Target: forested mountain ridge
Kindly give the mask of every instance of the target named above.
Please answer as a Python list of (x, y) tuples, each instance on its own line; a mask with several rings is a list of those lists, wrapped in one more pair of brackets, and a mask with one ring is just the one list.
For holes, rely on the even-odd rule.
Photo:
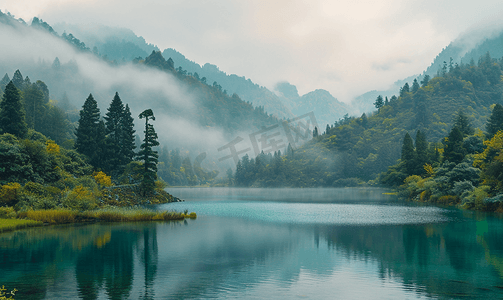
[[(215, 82), (230, 95), (236, 93), (241, 99), (254, 105), (263, 107), (265, 111), (281, 119), (287, 119), (316, 110), (333, 112), (332, 117), (325, 114), (317, 115), (321, 123), (331, 123), (353, 111), (345, 105), (331, 96), (327, 97), (321, 96), (316, 102), (323, 102), (323, 107), (319, 107), (306, 103), (302, 106), (294, 105), (287, 99), (268, 89), (255, 83), (251, 79), (233, 74), (228, 74), (221, 70), (215, 64), (207, 63), (201, 65), (186, 58), (183, 54), (172, 48), (168, 48), (162, 51), (163, 57), (168, 61), (170, 57), (174, 62), (175, 69), (181, 68), (187, 72), (186, 74), (198, 78), (205, 78), (207, 83), (211, 85)], [(146, 58), (153, 50), (158, 51), (157, 47), (147, 43), (142, 37), (138, 37), (130, 30), (123, 28), (113, 28), (101, 25), (88, 26), (61, 23), (54, 26), (56, 31), (71, 32), (85, 43), (92, 51), (109, 60), (121, 63), (130, 61), (134, 58)], [(310, 92), (311, 99), (318, 94)], [(297, 109), (294, 114), (291, 109)], [(99, 29), (94, 31), (90, 29)]]
[[(36, 36), (35, 44), (40, 40), (44, 41), (43, 45), (36, 46), (51, 48), (40, 51), (45, 56), (43, 60), (36, 51), (25, 59), (20, 58), (18, 64), (6, 58), (0, 61), (0, 69), (9, 75), (18, 69), (30, 77), (40, 79), (51, 87), (51, 98), (60, 105), (78, 107), (80, 102), (92, 91), (100, 107), (104, 109), (101, 99), (106, 98), (117, 91), (127, 97), (133, 113), (142, 110), (144, 99), (150, 99), (149, 104), (159, 113), (176, 117), (172, 122), (181, 121), (171, 126), (182, 126), (186, 123), (211, 129), (222, 130), (224, 136), (232, 137), (239, 131), (247, 130), (251, 131), (278, 121), (266, 113), (262, 107), (256, 107), (242, 100), (235, 94), (228, 94), (216, 81), (212, 84), (189, 74), (181, 68), (175, 69), (173, 59), (165, 60), (155, 46), (149, 45), (143, 46), (154, 49), (145, 58), (137, 59), (132, 62), (116, 63), (89, 48), (85, 43), (71, 33), (64, 32), (61, 36), (48, 24), (34, 17), (31, 26), (9, 15), (1, 13), (0, 18), (6, 32), (12, 33), (18, 39), (24, 41)], [(124, 35), (133, 40), (132, 32), (125, 31)], [(66, 45), (57, 49), (56, 44)], [(220, 140), (214, 143), (225, 142)], [(136, 45), (142, 44), (136, 41)]]
[[(400, 159), (404, 137), (408, 131), (413, 138), (419, 129), (430, 143), (428, 152), (434, 153), (436, 148), (440, 153), (446, 147), (444, 143), (460, 111), (467, 117), (473, 127), (484, 131), (487, 119), (491, 113), (491, 106), (503, 103), (502, 60), (493, 59), (488, 53), (479, 59), (477, 64), (468, 64), (454, 65), (430, 80), (427, 78), (420, 83), (416, 80), (411, 88), (407, 83), (402, 87), (399, 97), (382, 98), (377, 111), (368, 116), (364, 114), (360, 117), (348, 117), (327, 128), (321, 128), (311, 141), (298, 149), (289, 149), (286, 154), (280, 158), (270, 157), (259, 157), (260, 165), (248, 158), (241, 161), (241, 170), (236, 171), (234, 180), (240, 186), (338, 186), (357, 185), (365, 182), (373, 184), (380, 173), (385, 171)], [(259, 167), (264, 159), (268, 159), (269, 167)], [(284, 177), (279, 182), (274, 178), (279, 174)]]
[(397, 81), (387, 90), (371, 91), (356, 97), (351, 104), (362, 112), (369, 112), (373, 107), (373, 102), (378, 94), (389, 97), (394, 94), (397, 94), (400, 88), (407, 82), (411, 84), (416, 77), (420, 82), (426, 74), (431, 77), (435, 76), (445, 68), (451, 68), (456, 64), (470, 64), (472, 60), (475, 64), (480, 57), (489, 52), (491, 56), (496, 58), (503, 57), (503, 29), (477, 29), (479, 30), (465, 32), (440, 51), (440, 53), (435, 57), (430, 65), (420, 74), (408, 77)]

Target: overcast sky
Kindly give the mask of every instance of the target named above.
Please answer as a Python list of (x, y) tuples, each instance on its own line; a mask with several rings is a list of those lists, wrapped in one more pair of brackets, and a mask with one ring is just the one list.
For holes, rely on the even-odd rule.
[(500, 26), (503, 22), (503, 1), (499, 0), (381, 0), (245, 0), (146, 0), (140, 1), (120, 0), (0, 0), (0, 9), (28, 21), (35, 15), (52, 25), (59, 22), (91, 24), (96, 23), (118, 27), (127, 27), (161, 49), (174, 48), (190, 59), (202, 65), (207, 62), (217, 65), (224, 72), (244, 76), (259, 84), (271, 89), (278, 81), (287, 81), (297, 86), (301, 94), (320, 88), (328, 90), (338, 99), (347, 102), (353, 97), (373, 89), (385, 89), (395, 81), (421, 72), (428, 67), (439, 52), (462, 33), (474, 27), (489, 26)]

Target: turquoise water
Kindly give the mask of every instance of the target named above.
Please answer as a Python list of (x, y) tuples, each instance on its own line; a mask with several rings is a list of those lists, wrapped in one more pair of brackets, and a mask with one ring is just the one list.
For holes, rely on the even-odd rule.
[(194, 189), (178, 188), (167, 191), (187, 202), (165, 204), (158, 208), (195, 211), (199, 215), (196, 220), (166, 223), (97, 224), (82, 226), (36, 228), (0, 235), (0, 284), (20, 290), (16, 299), (498, 299), (503, 298), (503, 222), (498, 216), (427, 206), (416, 206), (403, 203), (377, 189)]

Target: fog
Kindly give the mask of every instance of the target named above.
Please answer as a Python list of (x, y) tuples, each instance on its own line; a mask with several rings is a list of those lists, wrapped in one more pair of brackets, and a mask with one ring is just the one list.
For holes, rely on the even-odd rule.
[[(133, 116), (136, 120), (136, 133), (143, 137), (143, 124), (137, 117), (141, 111), (151, 107), (157, 119), (153, 123), (162, 146), (167, 146), (170, 150), (178, 147), (184, 150), (190, 150), (193, 156), (205, 151), (216, 153), (218, 148), (227, 143), (226, 133), (219, 127), (201, 127), (194, 118), (195, 100), (198, 96), (192, 92), (181, 82), (170, 74), (140, 65), (129, 64), (114, 66), (89, 53), (80, 52), (61, 39), (47, 32), (17, 24), (11, 26), (0, 22), (0, 46), (2, 50), (0, 58), (0, 77), (7, 73), (11, 79), (15, 70), (19, 69), (24, 77), (28, 76), (32, 82), (42, 80), (48, 85), (52, 100), (61, 101), (65, 93), (71, 105), (80, 110), (86, 98), (91, 92), (98, 103), (102, 116), (104, 116), (116, 92), (118, 92), (123, 102), (129, 105)], [(60, 62), (60, 66), (52, 64), (57, 57)]]
[(372, 90), (385, 90), (397, 80), (421, 73), (428, 67), (439, 52), (463, 32), (477, 24), (493, 22), (501, 24), (501, 14), (503, 7), (500, 0), (464, 1), (447, 0), (441, 1), (383, 0), (379, 1), (281, 0), (271, 1), (261, 0), (239, 1), (225, 0), (203, 1), (174, 1), (146, 0), (140, 5), (135, 1), (122, 0), (96, 1), (52, 0), (28, 0), (24, 1), (7, 1), (2, 8), (28, 20), (37, 15), (51, 24), (66, 22), (82, 24), (96, 23), (117, 27), (127, 27), (161, 49), (174, 48), (190, 59), (203, 65), (207, 62), (214, 64), (229, 74), (245, 75), (256, 83), (272, 90), (276, 82), (287, 81), (297, 86), (301, 95), (317, 89), (325, 89), (341, 101), (349, 103), (352, 98)]

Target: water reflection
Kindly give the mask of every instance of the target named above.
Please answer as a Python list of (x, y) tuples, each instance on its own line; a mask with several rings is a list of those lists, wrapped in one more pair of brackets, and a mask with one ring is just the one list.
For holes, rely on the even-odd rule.
[(298, 297), (342, 299), (353, 298), (392, 299), (441, 298), (499, 298), (503, 291), (503, 246), (501, 242), (503, 231), (502, 220), (490, 215), (445, 210), (443, 221), (426, 224), (380, 224), (369, 225), (308, 223), (273, 223), (233, 217), (205, 216), (183, 223), (98, 224), (76, 227), (47, 227), (9, 233), (0, 235), (0, 284), (19, 289), (18, 299), (129, 299), (240, 298), (251, 299), (270, 298), (289, 299)]

